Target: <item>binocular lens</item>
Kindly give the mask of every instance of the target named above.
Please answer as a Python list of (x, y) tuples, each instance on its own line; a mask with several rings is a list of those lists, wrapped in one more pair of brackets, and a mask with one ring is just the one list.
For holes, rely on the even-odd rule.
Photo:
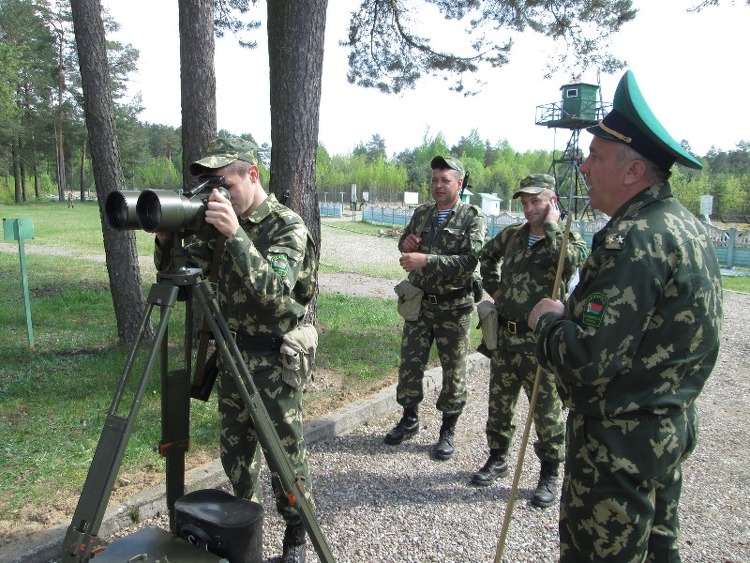
[(146, 190), (141, 193), (137, 203), (137, 214), (142, 228), (147, 232), (162, 231), (173, 231), (183, 229), (199, 228), (203, 222), (206, 207), (204, 202), (198, 198), (189, 198), (169, 190)]
[(105, 204), (105, 212), (110, 226), (115, 229), (142, 229), (148, 232), (190, 230), (199, 231), (205, 224), (205, 216), (208, 198), (213, 188), (229, 199), (229, 192), (219, 184), (224, 176), (216, 176), (213, 186), (207, 181), (189, 197), (171, 190), (149, 189), (142, 191), (114, 191), (108, 195)]
[(139, 229), (140, 225), (136, 210), (138, 197), (141, 195), (141, 191), (116, 191), (109, 194), (105, 203), (105, 213), (110, 226), (115, 229)]

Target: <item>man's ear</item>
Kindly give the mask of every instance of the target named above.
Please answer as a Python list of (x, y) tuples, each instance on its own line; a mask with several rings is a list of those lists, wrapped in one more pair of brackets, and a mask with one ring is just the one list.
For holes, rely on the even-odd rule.
[(629, 164), (625, 172), (625, 177), (624, 179), (625, 185), (631, 185), (639, 183), (645, 178), (647, 171), (647, 164), (641, 159), (632, 159)]
[(251, 164), (247, 169), (247, 173), (250, 177), (251, 181), (256, 182), (259, 180), (259, 169), (257, 165), (255, 164)]

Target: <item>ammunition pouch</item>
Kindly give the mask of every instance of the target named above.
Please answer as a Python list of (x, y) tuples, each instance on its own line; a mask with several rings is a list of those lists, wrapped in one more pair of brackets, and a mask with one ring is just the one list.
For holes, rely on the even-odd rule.
[(417, 321), (421, 308), (421, 302), (424, 295), (424, 291), (414, 285), (408, 280), (403, 280), (393, 288), (398, 297), (397, 308), (399, 314), (407, 321)]
[(195, 383), (191, 386), (190, 395), (192, 398), (204, 401), (208, 401), (215, 382), (218, 375), (218, 350), (214, 350), (205, 362), (200, 380), (200, 383)]
[(318, 332), (312, 324), (302, 324), (287, 333), (283, 338), (280, 350), (280, 359), (282, 366), (282, 380), (295, 389), (303, 387), (312, 376), (315, 368), (315, 357), (318, 344)]
[(482, 299), (484, 292), (482, 285), (482, 281), (480, 275), (475, 272), (472, 276), (472, 288), (473, 298), (475, 303), (479, 303)]
[(479, 319), (479, 328), (481, 328), (484, 347), (491, 351), (497, 349), (499, 336), (498, 331), (498, 316), (496, 304), (490, 301), (482, 301), (477, 306), (477, 311)]

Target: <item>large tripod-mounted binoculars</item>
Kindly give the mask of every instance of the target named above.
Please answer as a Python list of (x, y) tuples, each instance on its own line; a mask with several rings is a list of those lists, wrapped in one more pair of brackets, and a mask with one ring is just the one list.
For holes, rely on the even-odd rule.
[(170, 190), (154, 189), (126, 191), (114, 191), (107, 196), (105, 204), (105, 212), (109, 225), (116, 230), (133, 230), (142, 229), (148, 232), (200, 231), (206, 226), (205, 219), (208, 199), (214, 188), (219, 190), (229, 200), (229, 193), (224, 186), (224, 175), (200, 175), (201, 183), (191, 190), (179, 192)]
[[(175, 561), (201, 563), (260, 561), (262, 545), (257, 528), (262, 522), (262, 507), (249, 501), (208, 489), (186, 495), (185, 457), (190, 441), (189, 428), (191, 388), (192, 296), (196, 297), (228, 376), (232, 378), (251, 416), (271, 472), (277, 475), (291, 503), (295, 506), (322, 563), (334, 563), (334, 558), (314, 516), (312, 506), (306, 496), (307, 483), (296, 474), (272, 421), (209, 283), (198, 268), (188, 268), (182, 237), (187, 234), (199, 234), (205, 228), (213, 228), (204, 221), (208, 200), (213, 189), (219, 189), (228, 198), (223, 176), (203, 175), (197, 188), (180, 193), (168, 190), (117, 191), (108, 195), (105, 205), (106, 218), (112, 228), (173, 233), (172, 268), (157, 275), (158, 282), (152, 285), (138, 335), (130, 352), (116, 389), (77, 507), (61, 547), (58, 563), (86, 563), (93, 558), (104, 563), (120, 563), (124, 561)], [(162, 437), (157, 449), (166, 461), (165, 499), (169, 520), (169, 531), (149, 528), (106, 545), (98, 534), (149, 378), (158, 358), (161, 365)], [(169, 359), (168, 324), (176, 302), (186, 300), (184, 347), (185, 355), (184, 366), (174, 370)], [(131, 382), (137, 356), (153, 311), (157, 306), (160, 310), (159, 320), (138, 382)], [(123, 402), (127, 391), (133, 391), (129, 410)]]

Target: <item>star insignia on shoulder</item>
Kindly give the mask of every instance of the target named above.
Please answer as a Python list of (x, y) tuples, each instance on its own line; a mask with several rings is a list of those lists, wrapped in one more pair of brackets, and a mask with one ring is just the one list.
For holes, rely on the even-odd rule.
[(611, 250), (620, 250), (625, 240), (624, 236), (620, 234), (611, 234), (606, 237), (605, 244), (605, 248)]

